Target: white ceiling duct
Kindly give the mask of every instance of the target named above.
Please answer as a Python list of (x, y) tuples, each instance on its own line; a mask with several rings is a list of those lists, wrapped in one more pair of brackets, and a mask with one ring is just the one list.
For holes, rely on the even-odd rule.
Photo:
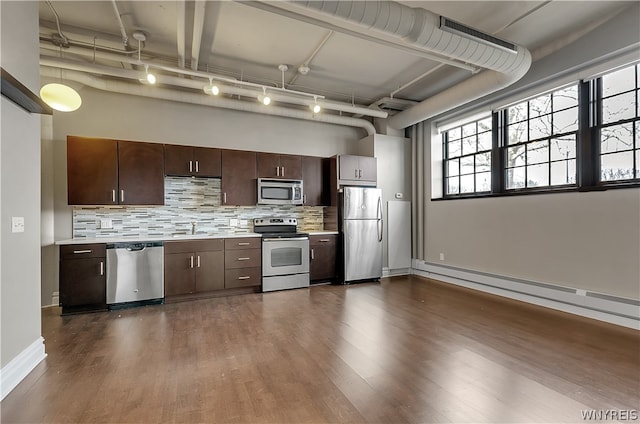
[[(201, 105), (276, 116), (361, 128), (369, 135), (375, 134), (375, 127), (368, 120), (325, 114), (314, 114), (307, 110), (297, 110), (283, 107), (273, 106), (265, 107), (257, 103), (203, 95), (198, 93), (191, 93), (157, 87), (150, 87), (135, 83), (131, 83), (95, 77), (84, 72), (72, 71), (65, 71), (63, 76), (64, 80), (71, 80), (100, 90), (123, 94)], [(41, 64), (40, 73), (43, 77), (60, 78), (61, 74), (59, 69), (47, 67)]]
[(408, 45), (419, 48), (486, 69), (463, 82), (423, 101), (415, 106), (389, 118), (388, 124), (395, 128), (404, 128), (511, 85), (525, 75), (531, 65), (531, 55), (527, 49), (435, 14), (420, 8), (414, 8), (390, 1), (348, 1), (298, 1), (285, 4), (292, 5), (298, 10), (302, 9), (323, 17), (369, 31), (377, 31), (385, 36), (397, 39)]

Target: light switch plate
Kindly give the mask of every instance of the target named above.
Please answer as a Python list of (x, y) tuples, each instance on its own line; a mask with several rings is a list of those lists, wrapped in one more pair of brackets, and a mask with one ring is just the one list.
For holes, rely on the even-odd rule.
[(21, 233), (25, 231), (25, 224), (24, 217), (12, 217), (12, 233)]
[(110, 219), (100, 219), (100, 229), (112, 229), (113, 227), (113, 221)]
[(238, 225), (238, 219), (230, 219), (229, 222), (230, 227), (237, 227)]

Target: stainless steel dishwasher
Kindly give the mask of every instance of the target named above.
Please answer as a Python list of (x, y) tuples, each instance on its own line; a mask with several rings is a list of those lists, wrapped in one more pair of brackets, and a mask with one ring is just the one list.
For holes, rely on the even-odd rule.
[(158, 303), (163, 301), (164, 293), (164, 251), (163, 242), (146, 242), (118, 243), (106, 244), (106, 256), (107, 272), (106, 276), (107, 304), (112, 305), (128, 304), (132, 302), (149, 303)]

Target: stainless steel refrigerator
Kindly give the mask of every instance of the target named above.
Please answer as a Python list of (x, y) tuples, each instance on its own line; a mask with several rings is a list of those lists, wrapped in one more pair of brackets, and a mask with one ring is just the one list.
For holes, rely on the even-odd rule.
[(380, 189), (361, 187), (344, 187), (339, 196), (339, 226), (342, 241), (341, 250), (341, 282), (346, 283), (365, 280), (376, 280), (382, 277), (382, 240), (383, 236), (382, 203), (382, 194)]

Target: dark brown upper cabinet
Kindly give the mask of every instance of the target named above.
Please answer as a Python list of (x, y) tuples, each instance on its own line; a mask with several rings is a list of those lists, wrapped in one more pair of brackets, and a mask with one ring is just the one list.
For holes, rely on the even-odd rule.
[(216, 148), (196, 147), (164, 144), (165, 164), (165, 175), (172, 176), (212, 177), (217, 178), (221, 177), (221, 150)]
[(67, 136), (67, 170), (68, 204), (73, 205), (164, 205), (164, 153), (162, 144)]
[(222, 167), (221, 193), (222, 195), (221, 203), (224, 205), (255, 206), (257, 202), (257, 177), (256, 152), (233, 150), (223, 150), (221, 155)]
[(297, 155), (291, 155), (268, 153), (257, 153), (258, 175), (259, 178), (302, 179), (302, 171), (301, 156)]
[(309, 206), (324, 206), (323, 189), (323, 158), (307, 156), (301, 156), (302, 169), (303, 189), (304, 196), (303, 199), (303, 204)]

